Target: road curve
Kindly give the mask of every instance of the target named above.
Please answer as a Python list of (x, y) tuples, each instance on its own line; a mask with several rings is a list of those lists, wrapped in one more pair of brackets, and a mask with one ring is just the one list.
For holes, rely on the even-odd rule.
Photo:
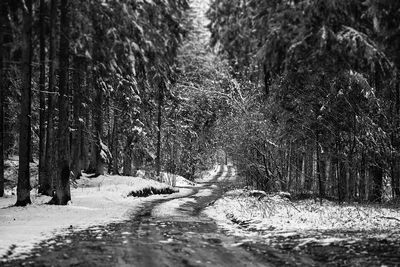
[(217, 199), (222, 196), (225, 188), (229, 188), (232, 184), (233, 166), (220, 166), (220, 170), (207, 182), (202, 183), (200, 187), (194, 188), (193, 192), (186, 196), (159, 200), (145, 204), (126, 221), (102, 226), (91, 227), (85, 230), (65, 234), (43, 242), (33, 250), (31, 255), (23, 260), (14, 260), (1, 263), (5, 266), (270, 266), (265, 260), (247, 251), (238, 245), (238, 240), (234, 237), (228, 236), (219, 229), (213, 220), (204, 215), (201, 211)]

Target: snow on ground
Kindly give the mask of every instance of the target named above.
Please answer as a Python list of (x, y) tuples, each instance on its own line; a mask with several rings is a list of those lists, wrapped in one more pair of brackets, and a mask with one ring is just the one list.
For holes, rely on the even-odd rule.
[(202, 197), (211, 196), (213, 194), (213, 190), (209, 189), (205, 188), (207, 189), (200, 189), (199, 192), (193, 195), (195, 197)]
[(198, 186), (196, 183), (189, 180), (181, 176), (175, 174), (163, 172), (161, 174), (161, 180), (162, 182), (170, 185), (176, 187), (191, 187)]
[[(381, 206), (363, 205), (356, 204), (340, 205), (336, 203), (324, 200), (323, 206), (313, 200), (292, 201), (282, 196), (269, 194), (255, 197), (250, 196), (250, 192), (242, 189), (230, 191), (222, 198), (216, 201), (214, 205), (207, 208), (205, 212), (208, 216), (216, 220), (220, 226), (234, 234), (240, 235), (247, 234), (251, 236), (257, 235), (270, 236), (294, 236), (300, 233), (315, 232), (364, 232), (369, 234), (382, 235), (390, 235), (391, 231), (396, 231), (400, 226), (400, 211), (397, 209), (386, 208)], [(324, 239), (318, 241), (327, 243), (339, 241), (335, 239)], [(305, 239), (304, 242), (313, 242), (316, 240), (309, 240)]]
[(156, 181), (135, 177), (113, 176), (100, 176), (96, 178), (83, 177), (77, 181), (77, 187), (71, 189), (72, 204), (65, 206), (46, 205), (50, 197), (36, 195), (36, 190), (32, 190), (31, 197), (33, 204), (26, 207), (14, 207), (16, 200), (16, 196), (12, 194), (12, 190), (6, 190), (7, 194), (5, 198), (0, 198), (0, 234), (1, 238), (0, 247), (0, 259), (7, 253), (12, 253), (13, 256), (17, 256), (30, 250), (34, 244), (51, 237), (58, 233), (62, 233), (66, 229), (82, 229), (92, 225), (104, 224), (115, 221), (120, 221), (128, 218), (127, 210), (132, 211), (138, 208), (145, 201), (175, 196), (186, 192), (183, 192), (167, 196), (163, 195), (151, 196), (147, 198), (126, 197), (131, 191), (138, 191), (148, 188), (163, 189), (171, 186)]
[[(197, 183), (210, 182), (220, 170), (221, 166), (219, 165), (215, 165), (212, 169), (208, 171), (195, 180)], [(227, 166), (225, 165), (223, 165), (222, 170), (225, 174), (227, 170)]]

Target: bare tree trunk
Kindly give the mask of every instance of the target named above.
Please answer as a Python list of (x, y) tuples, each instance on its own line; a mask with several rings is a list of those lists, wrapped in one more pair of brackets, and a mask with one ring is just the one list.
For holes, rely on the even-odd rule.
[(95, 174), (98, 175), (103, 175), (104, 173), (104, 164), (105, 164), (104, 160), (106, 160), (101, 157), (102, 153), (103, 121), (103, 115), (102, 111), (103, 95), (102, 89), (99, 84), (99, 81), (96, 81), (96, 93), (95, 106), (96, 104), (95, 115), (94, 125), (95, 133), (95, 144), (94, 148), (95, 162), (95, 169), (96, 167)]
[(306, 147), (306, 152), (305, 171), (305, 188), (308, 194), (312, 189), (313, 180), (313, 161), (314, 163), (313, 154), (312, 144), (308, 144), (307, 142)]
[(362, 202), (366, 200), (366, 173), (365, 160), (365, 156), (366, 155), (362, 154), (361, 159), (361, 163), (359, 175), (360, 176), (359, 181), (359, 201)]
[(383, 179), (383, 171), (381, 167), (379, 166), (374, 165), (370, 167), (370, 173), (372, 177), (372, 185), (371, 192), (369, 195), (369, 201), (374, 202), (380, 203), (382, 200), (382, 195), (383, 183), (382, 185)]
[(45, 47), (45, 0), (40, 0), (40, 15), (39, 28), (40, 26), (39, 35), (40, 57), (40, 64), (39, 87), (39, 106), (40, 110), (39, 115), (39, 192), (41, 192), (43, 187), (47, 186), (46, 178), (45, 165), (45, 152), (46, 146), (45, 139), (46, 141), (45, 112), (46, 107), (45, 102), (45, 93), (44, 95), (45, 87), (45, 81), (46, 77), (45, 72), (45, 62), (46, 58)]
[(299, 187), (301, 192), (304, 192), (306, 181), (306, 153), (304, 152), (302, 152), (301, 157), (301, 170), (300, 183)]
[(161, 170), (161, 139), (162, 115), (164, 87), (165, 87), (164, 81), (160, 81), (158, 88), (159, 92), (158, 93), (158, 119), (157, 124), (158, 128), (157, 137), (157, 146), (156, 165), (156, 172), (157, 176), (160, 176)]
[(348, 199), (350, 202), (354, 201), (355, 197), (356, 181), (356, 173), (353, 166), (354, 166), (353, 157), (351, 156), (349, 160), (350, 164), (350, 166), (348, 166)]
[(346, 200), (347, 194), (346, 196), (347, 186), (347, 178), (346, 180), (347, 174), (347, 170), (345, 162), (344, 163), (343, 159), (339, 159), (338, 168), (339, 166), (338, 175), (338, 180), (337, 178), (338, 186), (338, 196), (339, 202), (342, 202)]
[(287, 187), (287, 191), (290, 191), (292, 186), (292, 159), (293, 155), (292, 148), (292, 143), (289, 144), (289, 149), (287, 159), (287, 164), (286, 169), (287, 167), (286, 175)]
[(113, 157), (112, 162), (113, 160), (112, 169), (113, 169), (112, 172), (114, 174), (119, 174), (118, 163), (118, 149), (119, 145), (118, 140), (118, 133), (117, 135), (118, 129), (118, 112), (115, 108), (114, 113), (114, 120), (112, 134), (112, 155)]
[(82, 90), (83, 82), (83, 77), (82, 77), (84, 73), (83, 62), (84, 59), (78, 56), (74, 56), (74, 63), (73, 84), (74, 88), (73, 97), (73, 118), (74, 130), (72, 134), (72, 142), (71, 146), (72, 152), (72, 160), (71, 165), (72, 175), (72, 179), (79, 179), (81, 175), (82, 166), (82, 162), (81, 158), (82, 150), (81, 152), (82, 144), (83, 123), (81, 120), (82, 110), (82, 106), (81, 102), (83, 98)]
[(132, 150), (131, 146), (133, 141), (133, 134), (129, 134), (127, 138), (125, 147), (124, 151), (123, 168), (123, 175), (127, 176), (131, 176), (132, 174)]
[(333, 177), (332, 170), (332, 157), (330, 153), (328, 152), (325, 157), (326, 158), (325, 165), (325, 184), (324, 188), (325, 194), (328, 194), (329, 196), (331, 182)]
[(104, 174), (104, 169), (105, 159), (103, 159), (101, 155), (102, 150), (103, 130), (103, 89), (101, 86), (101, 79), (103, 75), (104, 70), (100, 63), (104, 60), (101, 50), (100, 44), (95, 40), (101, 40), (104, 35), (104, 31), (100, 25), (101, 22), (98, 19), (97, 15), (93, 12), (92, 22), (93, 20), (93, 26), (95, 33), (93, 45), (94, 63), (97, 69), (93, 69), (93, 82), (95, 91), (94, 108), (93, 115), (94, 120), (93, 123), (94, 127), (95, 145), (93, 148), (92, 153), (94, 153), (93, 158), (95, 161), (93, 164), (95, 171), (96, 176)]
[(322, 202), (322, 198), (326, 197), (325, 196), (325, 183), (324, 170), (325, 170), (323, 161), (321, 160), (319, 144), (318, 140), (318, 136), (317, 138), (316, 145), (316, 164), (317, 164), (316, 168), (318, 184), (320, 201)]
[(19, 140), (19, 165), (17, 191), (17, 199), (16, 206), (26, 206), (27, 204), (31, 204), (30, 193), (31, 188), (30, 181), (30, 169), (29, 165), (31, 153), (31, 82), (32, 70), (31, 66), (32, 54), (32, 0), (25, 0), (23, 7), (23, 18), (22, 41), (22, 58), (21, 71), (22, 77), (21, 100), (20, 127)]
[(51, 0), (50, 14), (49, 41), (49, 81), (48, 88), (49, 94), (48, 98), (47, 121), (46, 137), (45, 170), (45, 176), (43, 178), (39, 193), (47, 195), (52, 196), (54, 187), (54, 181), (57, 176), (57, 158), (56, 147), (57, 141), (55, 138), (55, 123), (54, 119), (55, 115), (54, 108), (56, 99), (55, 95), (56, 73), (56, 42), (57, 8), (58, 0)]
[(400, 197), (400, 184), (399, 180), (400, 176), (400, 157), (398, 156), (393, 156), (392, 165), (391, 177), (392, 191), (393, 198), (397, 198)]
[(66, 205), (71, 198), (70, 187), (69, 180), (70, 182), (70, 148), (69, 144), (70, 142), (69, 119), (69, 102), (68, 98), (69, 92), (68, 86), (69, 76), (69, 23), (68, 4), (68, 0), (61, 0), (60, 10), (61, 14), (60, 19), (60, 30), (62, 34), (60, 36), (60, 53), (59, 57), (60, 62), (59, 83), (59, 124), (57, 134), (57, 139), (59, 140), (58, 149), (58, 173), (56, 187), (56, 193), (53, 197), (52, 203), (59, 205)]

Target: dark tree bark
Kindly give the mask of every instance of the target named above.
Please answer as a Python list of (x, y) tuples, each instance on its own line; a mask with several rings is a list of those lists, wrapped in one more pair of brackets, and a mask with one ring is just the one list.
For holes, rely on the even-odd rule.
[(104, 160), (101, 155), (102, 150), (103, 124), (103, 114), (102, 110), (103, 98), (103, 89), (101, 88), (99, 79), (96, 79), (95, 86), (96, 93), (95, 102), (95, 116), (94, 120), (95, 140), (94, 152), (95, 158), (95, 169), (96, 167), (95, 174), (98, 175), (103, 175), (104, 173), (104, 167), (105, 163)]
[(324, 162), (321, 158), (319, 145), (318, 138), (318, 134), (317, 132), (316, 151), (316, 162), (317, 166), (316, 167), (318, 184), (320, 201), (322, 202), (322, 200), (325, 196), (325, 166)]
[[(89, 110), (88, 105), (85, 105), (82, 109), (82, 116), (84, 117), (85, 121), (81, 130), (81, 153), (82, 169), (86, 171), (89, 167), (90, 160), (89, 159), (89, 154), (90, 140), (89, 142), (90, 131), (88, 130), (90, 127), (90, 114)], [(86, 69), (85, 82), (85, 94), (90, 95), (90, 91), (89, 87), (91, 86), (88, 75), (90, 73), (87, 67)], [(86, 95), (84, 99), (85, 103), (89, 103), (88, 98)]]
[(102, 28), (101, 23), (95, 13), (93, 13), (93, 24), (95, 35), (93, 46), (94, 62), (96, 69), (93, 69), (93, 85), (95, 92), (94, 91), (95, 96), (93, 106), (94, 110), (93, 113), (94, 121), (93, 121), (95, 141), (92, 152), (94, 161), (92, 165), (95, 169), (96, 176), (104, 174), (104, 168), (105, 162), (101, 155), (102, 150), (103, 130), (103, 89), (101, 85), (101, 78), (105, 76), (103, 68), (100, 63), (102, 63), (104, 59), (101, 51), (100, 42), (104, 35), (104, 31)]
[(269, 95), (269, 91), (270, 89), (269, 87), (270, 73), (267, 69), (267, 67), (264, 63), (263, 67), (264, 81), (264, 87), (265, 99), (268, 99)]
[(84, 58), (75, 55), (74, 60), (73, 85), (74, 90), (73, 95), (73, 126), (74, 130), (72, 133), (72, 142), (71, 146), (72, 150), (72, 161), (71, 165), (72, 175), (72, 179), (79, 179), (81, 175), (81, 171), (83, 167), (81, 153), (82, 155), (82, 135), (84, 126), (82, 120), (80, 119), (82, 115), (82, 106), (81, 102), (83, 98), (82, 90), (83, 82), (83, 75), (85, 71), (84, 64)]
[(393, 198), (397, 198), (400, 197), (400, 181), (399, 183), (400, 175), (400, 157), (396, 155), (397, 156), (393, 156), (391, 169), (391, 174), (392, 192)]
[(127, 137), (127, 138), (124, 150), (123, 169), (123, 175), (127, 176), (131, 176), (132, 174), (132, 150), (133, 134), (129, 134)]
[(57, 14), (57, 10), (58, 0), (51, 0), (50, 15), (49, 40), (49, 75), (48, 88), (49, 94), (48, 99), (47, 120), (45, 156), (45, 175), (43, 178), (39, 193), (52, 196), (54, 187), (54, 181), (57, 176), (57, 169), (56, 165), (57, 159), (56, 147), (57, 141), (55, 138), (55, 123), (54, 119), (55, 115), (54, 108), (56, 99), (55, 95), (56, 73), (56, 36)]
[(370, 173), (372, 180), (372, 187), (371, 191), (369, 195), (369, 201), (379, 203), (382, 201), (382, 195), (383, 183), (382, 185), (383, 179), (383, 169), (379, 166), (374, 165), (370, 167)]
[(337, 178), (338, 186), (338, 196), (339, 202), (342, 202), (346, 200), (347, 196), (347, 174), (346, 163), (341, 159), (339, 159), (338, 168), (339, 168), (338, 175), (338, 180)]
[(161, 170), (161, 141), (162, 121), (162, 112), (163, 106), (164, 88), (165, 86), (164, 81), (160, 80), (158, 87), (158, 109), (157, 124), (158, 128), (157, 137), (157, 146), (156, 165), (156, 172), (157, 176), (160, 176)]
[(58, 145), (58, 172), (56, 186), (56, 194), (53, 196), (52, 203), (59, 205), (66, 205), (71, 198), (70, 187), (70, 147), (69, 145), (70, 141), (69, 118), (69, 99), (68, 101), (69, 91), (68, 85), (69, 77), (69, 30), (70, 32), (69, 23), (69, 19), (68, 0), (61, 0), (60, 10), (61, 14), (60, 19), (60, 46), (59, 59), (60, 63), (59, 80), (59, 124), (57, 133)]
[(4, 57), (4, 53), (5, 53), (3, 48), (4, 40), (5, 22), (5, 18), (7, 14), (5, 1), (1, 1), (0, 4), (0, 197), (3, 197), (4, 193), (4, 133), (4, 102), (5, 80), (4, 62), (3, 61)]
[(31, 188), (30, 181), (30, 170), (29, 166), (31, 153), (31, 80), (32, 70), (31, 66), (32, 54), (32, 0), (22, 1), (23, 18), (22, 41), (22, 56), (21, 73), (22, 77), (21, 100), (20, 127), (19, 136), (19, 165), (17, 191), (17, 199), (16, 206), (26, 206), (27, 204), (31, 204), (30, 193)]
[(115, 174), (119, 174), (118, 163), (118, 149), (119, 145), (118, 140), (118, 112), (115, 108), (114, 113), (112, 136), (112, 163), (112, 173)]
[(366, 155), (362, 154), (361, 159), (361, 164), (359, 174), (360, 178), (359, 183), (359, 201), (362, 202), (366, 200), (366, 170), (365, 163), (366, 161), (365, 156)]
[(45, 66), (46, 54), (45, 50), (46, 46), (45, 41), (45, 0), (40, 0), (40, 8), (39, 31), (40, 62), (39, 89), (39, 106), (40, 110), (39, 115), (39, 189), (39, 193), (45, 192), (48, 185), (46, 177), (45, 166), (46, 133), (45, 120), (46, 122), (45, 113), (45, 107), (46, 109), (45, 100), (45, 82), (46, 76), (45, 71)]
[(306, 142), (306, 147), (305, 152), (306, 150), (305, 159), (305, 188), (307, 192), (310, 192), (312, 190), (313, 180), (313, 160), (314, 162), (313, 155), (313, 149), (311, 144), (307, 143)]

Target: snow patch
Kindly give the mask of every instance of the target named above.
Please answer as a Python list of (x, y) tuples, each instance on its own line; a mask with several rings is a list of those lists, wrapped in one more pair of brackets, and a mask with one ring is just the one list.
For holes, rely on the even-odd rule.
[(7, 253), (14, 257), (22, 257), (34, 247), (34, 245), (57, 234), (67, 232), (73, 229), (84, 229), (90, 226), (104, 224), (117, 221), (121, 221), (128, 218), (130, 213), (138, 209), (144, 202), (166, 197), (161, 195), (147, 197), (146, 199), (140, 198), (126, 197), (131, 191), (138, 191), (151, 187), (160, 189), (167, 188), (171, 186), (152, 180), (144, 179), (137, 177), (115, 176), (102, 175), (96, 178), (83, 177), (77, 181), (77, 187), (71, 189), (71, 193), (72, 201), (71, 205), (63, 206), (45, 205), (51, 198), (46, 196), (37, 195), (34, 189), (31, 193), (31, 199), (33, 204), (26, 207), (14, 207), (16, 200), (16, 196), (7, 191), (6, 197), (0, 199), (0, 234), (1, 238), (0, 247), (0, 257), (4, 257)]
[[(289, 236), (301, 233), (317, 231), (321, 232), (328, 231), (335, 231), (339, 232), (352, 231), (366, 231), (378, 234), (386, 229), (389, 234), (391, 231), (400, 227), (400, 211), (396, 209), (385, 208), (380, 206), (371, 206), (355, 204), (349, 205), (338, 205), (337, 203), (326, 201), (321, 205), (313, 200), (305, 200), (292, 202), (285, 195), (279, 194), (259, 194), (255, 197), (252, 193), (246, 190), (234, 190), (229, 192), (222, 198), (216, 201), (213, 206), (208, 207), (204, 212), (210, 217), (216, 220), (221, 226), (234, 234), (242, 235), (244, 234), (269, 236), (284, 235)], [(333, 242), (333, 240), (320, 240), (317, 242)]]

